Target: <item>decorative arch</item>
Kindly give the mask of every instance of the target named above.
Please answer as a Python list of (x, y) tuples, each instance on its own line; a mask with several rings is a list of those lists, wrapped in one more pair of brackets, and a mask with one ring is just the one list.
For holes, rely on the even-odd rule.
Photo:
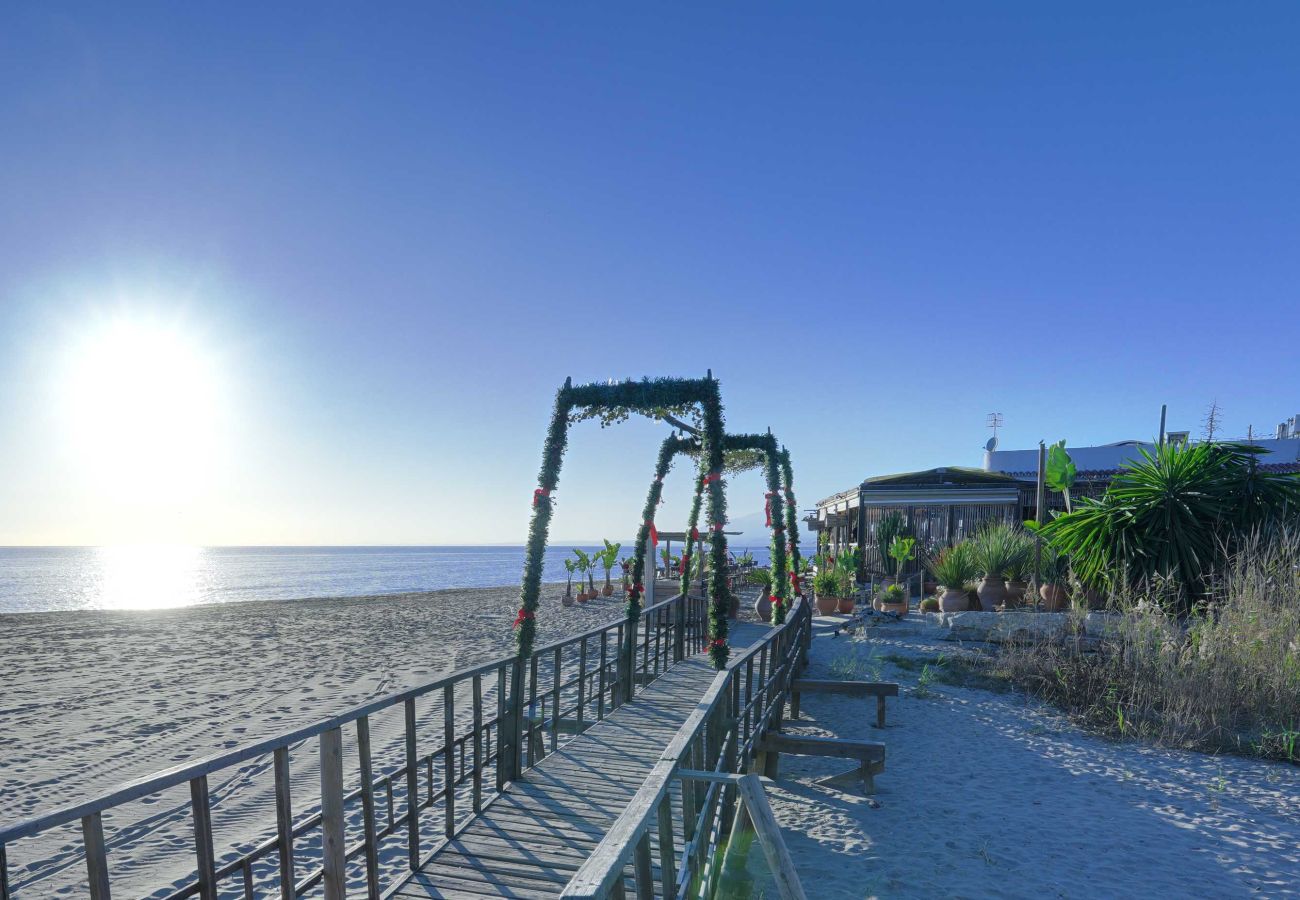
[[(756, 451), (762, 456), (768, 490), (766, 496), (767, 525), (772, 533), (771, 553), (774, 589), (772, 594), (774, 623), (782, 623), (798, 590), (797, 583), (798, 544), (795, 522), (797, 514), (793, 505), (792, 470), (788, 451), (778, 447), (770, 431), (766, 434), (723, 435), (723, 452)], [(644, 572), (647, 539), (657, 533), (652, 523), (661, 499), (663, 480), (678, 454), (699, 454), (700, 444), (696, 439), (672, 435), (662, 442), (643, 512), (643, 524), (634, 550), (633, 571)], [(684, 596), (689, 590), (691, 556), (694, 549), (705, 478), (703, 459), (695, 478), (695, 491), (686, 531), (689, 537), (683, 549), (681, 577), (681, 590)], [(717, 644), (717, 638), (725, 639), (728, 630), (727, 615), (730, 599), (727, 595), (723, 604), (710, 604), (710, 658), (717, 669), (725, 666), (729, 651), (725, 644)], [(641, 614), (640, 594), (629, 593), (626, 614), (629, 622), (635, 622)], [(783, 504), (783, 495), (791, 502)]]
[[(711, 639), (710, 652), (715, 665), (726, 660), (726, 613), (729, 601), (725, 577), (727, 550), (723, 526), (726, 516), (725, 496), (721, 484), (724, 427), (719, 385), (709, 372), (703, 379), (665, 378), (574, 386), (569, 378), (558, 391), (544, 447), (542, 465), (532, 502), (532, 511), (518, 613), (514, 623), (518, 657), (531, 657), (536, 634), (535, 616), (538, 605), (553, 502), (568, 437), (568, 430), (576, 411), (634, 411), (654, 416), (656, 411), (699, 405), (703, 426), (699, 441), (702, 466), (707, 466), (701, 480), (709, 486), (707, 513), (709, 521), (711, 572), (705, 596), (710, 606)], [(644, 572), (644, 552), (634, 561), (627, 607), (639, 614)], [(638, 532), (638, 547), (642, 549), (648, 537), (653, 517), (646, 515)], [(721, 609), (722, 630), (714, 634), (712, 626)]]

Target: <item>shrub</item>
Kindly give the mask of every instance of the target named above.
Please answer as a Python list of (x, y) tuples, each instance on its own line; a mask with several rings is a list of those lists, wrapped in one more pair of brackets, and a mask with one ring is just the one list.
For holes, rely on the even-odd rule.
[(828, 568), (820, 568), (813, 577), (813, 589), (819, 596), (837, 596), (839, 581), (836, 570)]
[(1157, 587), (1140, 592), (1126, 588), (1118, 599), (1124, 613), (1093, 653), (1075, 642), (1005, 645), (997, 664), (998, 671), (1035, 694), (1114, 734), (1147, 738), (1171, 745), (1209, 751), (1231, 751), (1300, 762), (1300, 603), (1300, 531), (1246, 542), (1206, 584), (1211, 602), (1183, 621), (1170, 614)]
[(900, 585), (894, 584), (885, 587), (881, 593), (881, 598), (883, 602), (895, 604), (907, 601), (905, 589)]
[(1058, 551), (1068, 554), (1073, 571), (1086, 586), (1116, 590), (1123, 584), (1138, 590), (1154, 589), (1161, 581), (1175, 586), (1179, 609), (1187, 610), (1192, 600), (1205, 595), (1210, 574), (1225, 564), (1250, 534), (1269, 536), (1300, 521), (1300, 477), (1260, 471), (1257, 460), (1258, 449), (1247, 445), (1202, 443), (1191, 445), (1167, 445), (1142, 453), (1142, 461), (1128, 465), (1115, 476), (1102, 499), (1080, 499), (1073, 511), (1057, 517), (1042, 527), (1042, 533)]

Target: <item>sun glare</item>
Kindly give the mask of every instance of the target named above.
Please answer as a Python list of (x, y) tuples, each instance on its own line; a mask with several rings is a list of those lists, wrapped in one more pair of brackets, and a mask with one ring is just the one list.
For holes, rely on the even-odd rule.
[(143, 502), (183, 499), (201, 491), (209, 479), (219, 433), (219, 379), (214, 357), (192, 337), (174, 326), (142, 320), (123, 320), (110, 323), (72, 346), (63, 391), (63, 412), (69, 426), (70, 449), (82, 476), (103, 492)]

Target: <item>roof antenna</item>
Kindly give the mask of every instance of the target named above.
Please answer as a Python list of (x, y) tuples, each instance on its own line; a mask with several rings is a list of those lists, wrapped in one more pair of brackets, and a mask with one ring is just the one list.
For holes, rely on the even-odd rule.
[(564, 388), (568, 389), (572, 387), (572, 381), (571, 376), (567, 376), (565, 381)]
[(713, 378), (711, 370), (711, 368), (710, 367), (707, 371), (706, 378), (708, 380), (712, 380)]

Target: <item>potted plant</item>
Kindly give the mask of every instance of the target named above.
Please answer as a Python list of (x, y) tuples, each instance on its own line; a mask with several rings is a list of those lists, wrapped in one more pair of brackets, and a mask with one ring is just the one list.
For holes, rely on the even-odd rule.
[(882, 568), (885, 573), (884, 585), (895, 583), (900, 570), (900, 565), (897, 559), (892, 556), (890, 552), (894, 543), (898, 538), (908, 536), (908, 531), (902, 513), (894, 511), (883, 515), (875, 527), (876, 545)]
[(604, 540), (605, 549), (597, 554), (605, 574), (605, 583), (601, 593), (606, 597), (612, 596), (613, 591), (611, 580), (611, 572), (618, 559), (618, 555), (621, 548), (621, 543), (612, 543), (608, 540)]
[(576, 602), (572, 593), (572, 582), (574, 573), (576, 569), (575, 561), (566, 557), (563, 561), (563, 563), (567, 573), (566, 590), (562, 600), (562, 604), (567, 607), (573, 606)]
[(982, 577), (976, 590), (983, 611), (993, 611), (1006, 605), (1008, 598), (1005, 576), (1007, 570), (1019, 564), (1028, 547), (1018, 531), (1006, 523), (999, 523), (983, 529), (974, 539), (972, 544), (977, 573)]
[(1025, 596), (1029, 589), (1029, 576), (1032, 568), (1034, 547), (1033, 540), (1027, 533), (1017, 531), (1016, 535), (1021, 546), (1021, 551), (1013, 563), (1008, 566), (1005, 572), (1007, 595), (1005, 608), (1019, 608), (1026, 605)]
[(915, 558), (916, 539), (909, 536), (899, 536), (894, 538), (888, 549), (888, 554), (895, 564), (895, 578), (901, 577), (907, 563)]
[(935, 596), (929, 596), (920, 601), (919, 608), (921, 612), (939, 612), (941, 607), (939, 598)]
[(955, 612), (967, 610), (969, 601), (967, 592), (975, 570), (970, 544), (963, 541), (940, 552), (930, 563), (930, 572), (943, 589), (943, 593), (939, 598), (939, 609), (944, 612)]
[[(581, 549), (574, 548), (574, 554), (576, 558), (576, 567), (579, 574), (580, 586), (590, 578), (589, 573), (593, 565), (593, 561), (590, 555)], [(584, 603), (598, 595), (593, 584), (590, 593), (584, 585), (580, 590), (576, 597), (577, 602)]]
[(855, 605), (856, 583), (856, 564), (844, 562), (850, 558), (850, 554), (843, 554), (835, 567), (837, 603), (837, 611), (842, 614), (853, 614)]
[(833, 568), (826, 566), (820, 566), (814, 576), (813, 581), (815, 604), (819, 615), (825, 616), (830, 615), (836, 611), (838, 604), (836, 593), (839, 583), (836, 572)]
[(1066, 585), (1069, 575), (1068, 557), (1064, 554), (1059, 553), (1046, 542), (1043, 546), (1042, 568), (1043, 584), (1038, 588), (1044, 611), (1057, 612), (1067, 609), (1069, 605), (1069, 594)]
[(754, 605), (755, 612), (763, 622), (770, 622), (772, 617), (772, 605), (771, 601), (772, 585), (772, 574), (769, 568), (756, 568), (747, 573), (745, 577), (746, 583), (759, 586), (759, 595)]
[(906, 616), (909, 608), (908, 596), (905, 589), (902, 585), (894, 584), (885, 587), (881, 593), (881, 612), (894, 613), (900, 616)]

